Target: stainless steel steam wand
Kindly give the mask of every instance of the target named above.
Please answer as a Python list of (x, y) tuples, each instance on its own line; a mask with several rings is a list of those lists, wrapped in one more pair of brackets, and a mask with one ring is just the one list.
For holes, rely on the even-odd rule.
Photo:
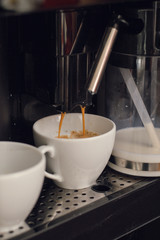
[(104, 34), (101, 44), (96, 55), (95, 62), (94, 62), (90, 72), (88, 83), (88, 92), (92, 95), (96, 94), (97, 92), (102, 78), (108, 61), (113, 47), (115, 41), (119, 30), (119, 27), (120, 23), (125, 23), (123, 24), (128, 25), (128, 23), (127, 21), (123, 19), (121, 15), (119, 15), (114, 18), (114, 19), (111, 27), (107, 27)]

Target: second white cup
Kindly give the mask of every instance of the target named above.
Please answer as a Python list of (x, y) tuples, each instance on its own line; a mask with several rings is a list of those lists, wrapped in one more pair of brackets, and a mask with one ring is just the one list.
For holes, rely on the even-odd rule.
[(16, 142), (0, 142), (0, 199), (0, 233), (13, 230), (24, 224), (24, 222), (36, 203), (40, 194), (43, 184), (45, 174), (46, 160), (44, 154), (49, 151), (52, 155), (52, 147), (40, 147), (39, 149), (30, 145)]

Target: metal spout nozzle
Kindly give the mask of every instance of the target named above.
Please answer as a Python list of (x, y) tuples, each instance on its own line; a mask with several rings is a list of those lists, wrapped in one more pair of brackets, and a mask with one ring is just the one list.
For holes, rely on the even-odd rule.
[(97, 53), (96, 58), (90, 73), (89, 80), (89, 84), (88, 91), (93, 95), (97, 93), (99, 86), (105, 70), (106, 68), (107, 63), (109, 59), (112, 49), (118, 33), (119, 27), (119, 25), (121, 22), (125, 24), (126, 25), (128, 25), (128, 22), (127, 22), (123, 19), (121, 15), (117, 15), (112, 24), (112, 27), (106, 28), (103, 38)]

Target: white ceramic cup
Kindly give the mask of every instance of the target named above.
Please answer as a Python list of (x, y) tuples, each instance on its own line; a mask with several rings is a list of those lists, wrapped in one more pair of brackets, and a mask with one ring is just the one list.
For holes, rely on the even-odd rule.
[(30, 145), (16, 142), (0, 142), (0, 233), (1, 233), (18, 228), (21, 224), (23, 225), (24, 221), (27, 217), (31, 211), (37, 201), (43, 185), (44, 177), (44, 173), (46, 165), (46, 161), (44, 153), (48, 151), (52, 153), (52, 149), (45, 146), (46, 147), (37, 148)]
[[(54, 115), (46, 117), (37, 121), (33, 126), (33, 133), (35, 145), (38, 146), (44, 145), (52, 146), (54, 150), (54, 157), (47, 156), (47, 171), (46, 176), (54, 180), (56, 184), (60, 187), (68, 189), (80, 189), (88, 187), (94, 184), (104, 169), (108, 162), (112, 151), (115, 139), (116, 126), (111, 120), (101, 116), (89, 114), (85, 114), (85, 124), (86, 130), (98, 133), (100, 135), (95, 137), (87, 138), (71, 139), (57, 138), (60, 119), (61, 115)], [(67, 113), (64, 118), (61, 131), (61, 135), (69, 135), (72, 130), (76, 130), (77, 131), (82, 130), (82, 113)]]

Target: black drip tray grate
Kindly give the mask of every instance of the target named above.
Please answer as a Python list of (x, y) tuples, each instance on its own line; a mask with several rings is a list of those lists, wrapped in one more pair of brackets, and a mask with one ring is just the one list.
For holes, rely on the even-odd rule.
[(100, 199), (111, 195), (114, 193), (118, 192), (144, 180), (144, 178), (140, 177), (131, 177), (114, 171), (106, 167), (106, 169), (97, 181), (97, 184), (91, 187), (80, 190), (72, 190), (62, 189), (56, 186), (55, 186), (53, 182), (47, 179), (45, 180), (44, 184), (39, 200), (24, 224), (17, 229), (13, 231), (11, 230), (6, 233), (0, 233), (0, 240), (9, 239), (20, 235), (29, 231), (33, 233), (35, 228), (39, 227), (44, 225), (46, 229), (46, 225), (58, 218), (74, 211), (94, 202)]

